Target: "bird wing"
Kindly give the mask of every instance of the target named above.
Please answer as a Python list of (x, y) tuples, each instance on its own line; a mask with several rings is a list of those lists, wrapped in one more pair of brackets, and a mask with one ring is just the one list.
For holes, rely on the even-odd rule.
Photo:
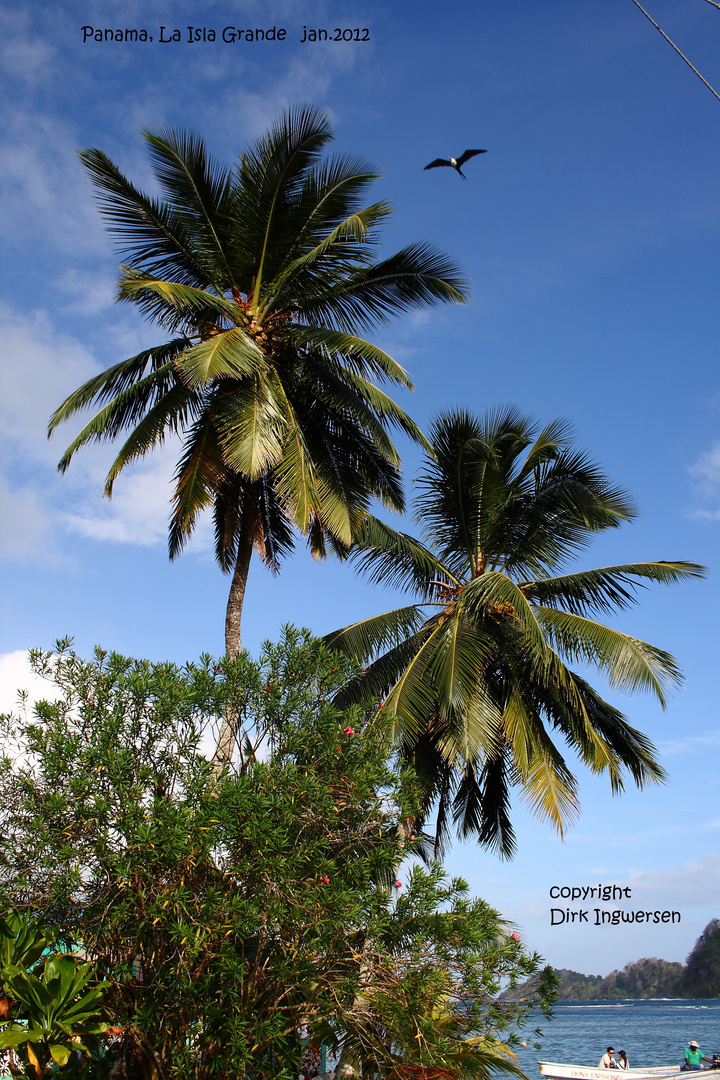
[(425, 170), (440, 166), (451, 166), (451, 162), (449, 160), (443, 159), (438, 158), (426, 166), (425, 165)]
[(481, 149), (468, 149), (463, 153), (461, 157), (457, 159), (459, 167), (461, 166), (467, 161), (471, 158), (480, 154), (488, 152), (487, 150)]

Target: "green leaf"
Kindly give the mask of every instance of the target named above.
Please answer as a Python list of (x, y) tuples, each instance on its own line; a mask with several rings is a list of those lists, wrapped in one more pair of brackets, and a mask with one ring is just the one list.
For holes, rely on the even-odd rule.
[(7, 1027), (0, 1031), (0, 1049), (4, 1050), (18, 1046), (29, 1041), (39, 1041), (42, 1037), (42, 1031), (33, 1030), (31, 1031), (26, 1028), (20, 1028), (14, 1026)]
[(61, 1044), (53, 1044), (51, 1043), (49, 1047), (53, 1061), (61, 1068), (65, 1066), (69, 1061), (73, 1051), (71, 1047)]

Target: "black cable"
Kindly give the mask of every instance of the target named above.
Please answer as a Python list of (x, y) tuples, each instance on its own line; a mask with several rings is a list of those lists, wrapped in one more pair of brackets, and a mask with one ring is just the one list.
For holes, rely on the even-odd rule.
[[(637, 0), (632, 0), (635, 4), (685, 62), (720, 102), (720, 96), (710, 84), (694, 66), (691, 62), (681, 51), (641, 5)], [(720, 4), (715, 2), (715, 0), (707, 0), (715, 6), (720, 8)]]

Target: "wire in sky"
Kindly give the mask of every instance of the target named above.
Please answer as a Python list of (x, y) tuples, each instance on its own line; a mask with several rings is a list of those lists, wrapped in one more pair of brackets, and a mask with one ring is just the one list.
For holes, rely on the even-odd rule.
[[(720, 101), (720, 96), (710, 84), (694, 66), (691, 62), (674, 43), (637, 0), (633, 0), (633, 2), (672, 47), (719, 101)], [(720, 4), (714, 2), (714, 0), (707, 0), (715, 6), (720, 8)]]

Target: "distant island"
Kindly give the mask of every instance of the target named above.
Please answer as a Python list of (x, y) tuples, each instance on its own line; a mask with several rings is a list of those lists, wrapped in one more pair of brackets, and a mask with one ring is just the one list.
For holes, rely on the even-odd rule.
[(713, 918), (698, 938), (684, 965), (678, 962), (670, 962), (656, 958), (645, 958), (629, 963), (621, 970), (615, 970), (605, 977), (583, 974), (567, 969), (555, 969), (560, 981), (558, 999), (571, 1000), (674, 997), (681, 998), (709, 998), (720, 997), (720, 920)]

